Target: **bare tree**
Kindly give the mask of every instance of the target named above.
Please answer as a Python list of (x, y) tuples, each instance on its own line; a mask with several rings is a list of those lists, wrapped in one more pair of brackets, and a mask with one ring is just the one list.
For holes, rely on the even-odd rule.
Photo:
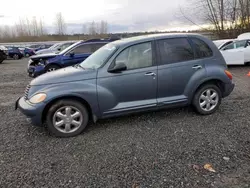
[(97, 33), (96, 23), (93, 21), (89, 24), (89, 26), (88, 30), (90, 35), (96, 35)]
[(108, 25), (107, 21), (101, 21), (100, 26), (100, 34), (107, 34), (108, 30)]
[(43, 21), (44, 20), (40, 19), (39, 24), (39, 32), (40, 36), (42, 36), (46, 34), (46, 30), (45, 30)]
[[(242, 32), (250, 29), (250, 4), (249, 0), (193, 0), (192, 4), (197, 6), (196, 11), (202, 13), (201, 19), (202, 19), (204, 24), (205, 23), (210, 24), (213, 28), (214, 32), (221, 38), (234, 37), (238, 34)], [(188, 21), (193, 20), (188, 17)]]
[(31, 26), (32, 32), (32, 36), (39, 36), (40, 35), (38, 27), (38, 25), (36, 17), (33, 17), (32, 19)]
[(60, 12), (56, 14), (56, 23), (55, 21), (56, 27), (56, 33), (59, 35), (64, 35), (66, 32), (66, 24), (61, 12)]

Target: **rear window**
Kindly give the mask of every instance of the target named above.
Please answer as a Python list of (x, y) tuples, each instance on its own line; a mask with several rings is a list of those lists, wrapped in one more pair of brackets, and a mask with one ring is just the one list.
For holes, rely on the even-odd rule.
[(193, 44), (196, 52), (196, 59), (205, 58), (213, 56), (213, 52), (209, 46), (203, 41), (199, 39), (195, 38), (191, 38)]

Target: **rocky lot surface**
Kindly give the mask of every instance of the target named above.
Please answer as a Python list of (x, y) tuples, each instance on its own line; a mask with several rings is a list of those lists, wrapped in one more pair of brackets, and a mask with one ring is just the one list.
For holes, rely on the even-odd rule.
[[(224, 99), (218, 112), (210, 116), (200, 116), (193, 112), (192, 108), (173, 109), (99, 121), (97, 124), (90, 125), (84, 133), (77, 137), (66, 139), (56, 138), (49, 135), (45, 128), (31, 126), (20, 112), (14, 110), (14, 104), (16, 99), (23, 94), (25, 88), (31, 79), (26, 74), (27, 59), (17, 60), (8, 60), (0, 65), (0, 155), (0, 187), (25, 187), (29, 188), (40, 187), (129, 187), (135, 188), (154, 187), (164, 187), (205, 188), (209, 187), (236, 188), (250, 187), (250, 78), (245, 75), (250, 71), (250, 67), (229, 67), (233, 74), (236, 87), (230, 97)], [(202, 168), (206, 164), (211, 164), (215, 172), (211, 172)]]

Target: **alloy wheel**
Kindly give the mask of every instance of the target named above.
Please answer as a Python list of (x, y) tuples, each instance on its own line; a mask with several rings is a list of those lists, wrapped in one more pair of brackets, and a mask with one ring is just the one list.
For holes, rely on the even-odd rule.
[(59, 131), (63, 133), (72, 133), (79, 129), (82, 124), (83, 120), (83, 116), (80, 110), (75, 107), (71, 106), (65, 106), (60, 108), (54, 113), (53, 118), (53, 124), (55, 128)]
[(200, 96), (199, 100), (199, 104), (200, 106), (203, 110), (208, 112), (213, 110), (218, 105), (219, 99), (219, 95), (216, 90), (212, 89), (206, 89)]

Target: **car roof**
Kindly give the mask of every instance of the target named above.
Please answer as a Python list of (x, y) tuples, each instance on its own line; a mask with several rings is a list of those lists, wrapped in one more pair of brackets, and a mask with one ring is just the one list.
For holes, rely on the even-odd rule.
[(114, 43), (111, 43), (119, 46), (125, 44), (138, 43), (148, 41), (160, 39), (171, 38), (182, 37), (186, 37), (190, 36), (195, 37), (202, 37), (202, 35), (193, 33), (166, 33), (162, 34), (154, 34), (138, 36), (134, 37), (126, 38), (112, 42)]

